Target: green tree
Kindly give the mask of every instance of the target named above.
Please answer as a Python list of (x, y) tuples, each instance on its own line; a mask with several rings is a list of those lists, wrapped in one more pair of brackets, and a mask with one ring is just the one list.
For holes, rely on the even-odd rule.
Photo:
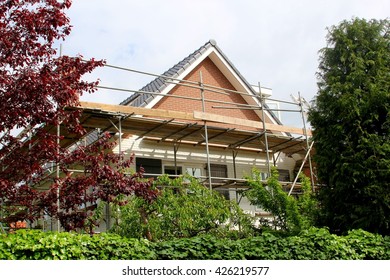
[[(166, 175), (162, 175), (154, 182), (154, 186), (161, 188), (160, 194), (153, 203), (147, 203), (144, 199), (133, 196), (126, 198), (127, 202), (126, 205), (116, 207), (113, 212), (117, 221), (112, 231), (123, 236), (139, 238), (143, 237), (152, 240), (169, 240), (173, 238), (191, 237), (206, 233), (212, 233), (221, 236), (229, 235), (233, 233), (244, 235), (251, 231), (251, 219), (243, 213), (241, 209), (235, 202), (226, 200), (222, 195), (203, 186), (197, 179), (187, 175), (179, 177), (175, 179), (171, 179)], [(232, 232), (231, 229), (237, 229)]]
[(313, 102), (313, 106), (309, 113), (309, 120), (313, 128), (313, 138), (315, 142), (316, 153), (315, 160), (317, 164), (319, 178), (325, 186), (321, 187), (319, 194), (321, 206), (321, 222), (332, 230), (338, 232), (345, 232), (350, 229), (359, 228), (384, 234), (390, 234), (390, 85), (390, 20), (367, 20), (355, 18), (350, 21), (345, 21), (328, 29), (327, 46), (320, 51), (320, 57), (318, 77), (318, 92)]
[(246, 196), (251, 204), (262, 207), (265, 211), (270, 212), (275, 219), (271, 221), (268, 219), (260, 220), (262, 226), (272, 226), (281, 230), (295, 233), (300, 231), (313, 225), (315, 211), (317, 206), (316, 201), (312, 196), (311, 189), (310, 180), (303, 175), (300, 177), (302, 185), (303, 194), (297, 199), (288, 195), (286, 191), (284, 191), (281, 184), (278, 179), (278, 171), (273, 167), (271, 171), (271, 176), (267, 179), (267, 183), (263, 185), (260, 171), (254, 168), (252, 171), (252, 177), (247, 177), (248, 186), (251, 187), (245, 193)]

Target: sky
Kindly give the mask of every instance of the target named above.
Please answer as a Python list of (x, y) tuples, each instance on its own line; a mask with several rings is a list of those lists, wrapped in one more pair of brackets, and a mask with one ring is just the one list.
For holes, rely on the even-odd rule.
[[(320, 49), (326, 46), (327, 28), (354, 17), (369, 19), (384, 19), (390, 17), (390, 0), (297, 0), (291, 1), (283, 0), (162, 0), (74, 0), (72, 6), (67, 12), (73, 27), (72, 32), (62, 44), (62, 55), (75, 55), (80, 54), (87, 58), (105, 59), (108, 64), (139, 70), (156, 74), (161, 74), (211, 39), (215, 40), (219, 47), (246, 79), (249, 83), (272, 88), (273, 98), (291, 101), (291, 94), (295, 95), (299, 92), (306, 100), (311, 101), (317, 92), (316, 77)], [(142, 88), (154, 77), (102, 67), (84, 79), (100, 79), (100, 85), (135, 90)], [(128, 97), (130, 93), (100, 90), (96, 93), (83, 96), (81, 100), (117, 104)]]

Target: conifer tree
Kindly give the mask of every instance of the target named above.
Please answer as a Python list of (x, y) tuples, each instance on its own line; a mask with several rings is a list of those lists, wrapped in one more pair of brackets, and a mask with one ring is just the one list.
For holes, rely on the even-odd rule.
[(338, 232), (345, 232), (350, 229), (359, 228), (384, 234), (390, 234), (390, 24), (389, 20), (368, 20), (355, 18), (350, 21), (344, 21), (328, 30), (327, 46), (321, 50), (318, 77), (318, 92), (313, 102), (313, 107), (309, 113), (309, 119), (312, 125), (316, 151), (315, 161), (317, 162), (319, 178), (324, 185), (320, 190), (319, 195), (322, 210), (321, 223)]

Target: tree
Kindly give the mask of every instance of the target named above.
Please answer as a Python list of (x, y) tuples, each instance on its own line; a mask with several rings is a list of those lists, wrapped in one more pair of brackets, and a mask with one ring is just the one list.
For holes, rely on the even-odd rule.
[(335, 231), (342, 232), (355, 228), (359, 228), (384, 234), (390, 234), (390, 85), (390, 20), (367, 20), (355, 18), (350, 21), (344, 21), (330, 28), (327, 38), (327, 46), (321, 50), (318, 77), (318, 92), (313, 102), (313, 106), (309, 113), (309, 120), (313, 128), (313, 138), (316, 150), (315, 160), (318, 167), (318, 176), (324, 185), (319, 192), (321, 207), (321, 222)]
[[(200, 234), (209, 233), (224, 235), (231, 233), (235, 233), (238, 235), (249, 234), (252, 228), (250, 218), (244, 214), (240, 208), (235, 202), (227, 200), (220, 194), (203, 186), (197, 179), (188, 175), (182, 176), (175, 179), (171, 179), (166, 175), (161, 175), (154, 183), (155, 187), (162, 188), (159, 196), (153, 204), (145, 202), (143, 198), (135, 197), (127, 198), (129, 202), (125, 205), (119, 207), (119, 211), (112, 211), (116, 213), (117, 224), (113, 227), (113, 232), (129, 237), (133, 237), (138, 238), (143, 237), (152, 240), (169, 240), (173, 238), (193, 237)], [(236, 232), (230, 230), (236, 228)]]
[[(155, 197), (156, 193), (147, 191), (150, 183), (138, 185), (135, 182), (137, 175), (131, 178), (125, 176), (121, 169), (126, 168), (131, 161), (123, 161), (122, 155), (114, 155), (102, 152), (112, 147), (106, 134), (92, 147), (79, 147), (71, 151), (63, 148), (57, 142), (62, 139), (55, 133), (51, 133), (49, 128), (59, 125), (80, 137), (86, 133), (79, 122), (81, 111), (65, 109), (79, 105), (79, 97), (85, 92), (93, 93), (98, 82), (86, 82), (81, 79), (83, 75), (102, 65), (103, 61), (90, 60), (85, 62), (81, 56), (75, 57), (63, 56), (59, 57), (54, 47), (55, 43), (69, 35), (71, 27), (65, 12), (72, 4), (69, 0), (6, 0), (0, 2), (0, 196), (2, 220), (8, 222), (23, 220), (34, 221), (45, 213), (59, 219), (66, 230), (84, 227), (91, 216), (91, 211), (87, 211), (87, 206), (93, 206), (97, 200), (111, 201), (120, 193), (138, 193), (150, 201)], [(63, 176), (57, 178), (49, 175), (44, 165), (51, 162), (60, 167)], [(68, 169), (75, 165), (82, 165), (85, 170), (84, 174), (72, 174)], [(47, 186), (44, 191), (38, 191), (37, 187), (42, 186), (42, 181), (46, 181)], [(16, 137), (15, 130), (21, 131)]]
[(261, 218), (259, 221), (262, 226), (270, 227), (271, 226), (276, 229), (280, 229), (287, 232), (295, 233), (313, 226), (315, 213), (317, 204), (312, 195), (310, 182), (309, 178), (302, 175), (300, 177), (302, 185), (303, 194), (296, 199), (286, 193), (278, 179), (279, 175), (276, 168), (272, 168), (271, 175), (267, 180), (267, 185), (263, 184), (260, 171), (254, 168), (252, 171), (252, 176), (246, 178), (249, 188), (245, 193), (245, 195), (252, 205), (256, 205), (262, 208), (273, 216), (273, 220)]

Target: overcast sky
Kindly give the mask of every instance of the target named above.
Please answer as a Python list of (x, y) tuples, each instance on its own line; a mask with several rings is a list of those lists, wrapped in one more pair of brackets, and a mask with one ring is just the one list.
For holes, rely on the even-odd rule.
[[(63, 44), (63, 54), (70, 55), (81, 54), (86, 58), (106, 59), (109, 64), (160, 74), (200, 47), (210, 39), (215, 39), (218, 45), (230, 60), (249, 82), (272, 88), (274, 98), (291, 101), (290, 94), (295, 94), (299, 91), (307, 100), (311, 100), (317, 92), (315, 73), (318, 65), (318, 51), (326, 45), (326, 28), (339, 23), (345, 19), (349, 20), (353, 17), (383, 19), (390, 16), (390, 0), (297, 0), (291, 1), (271, 0), (162, 0), (74, 0), (71, 8), (67, 12), (73, 26), (72, 32)], [(93, 77), (99, 77), (103, 86), (112, 86), (137, 90), (153, 79), (152, 77), (105, 68), (94, 72)], [(128, 93), (111, 92), (100, 90), (99, 93), (83, 97), (84, 100), (117, 104), (128, 96)]]

